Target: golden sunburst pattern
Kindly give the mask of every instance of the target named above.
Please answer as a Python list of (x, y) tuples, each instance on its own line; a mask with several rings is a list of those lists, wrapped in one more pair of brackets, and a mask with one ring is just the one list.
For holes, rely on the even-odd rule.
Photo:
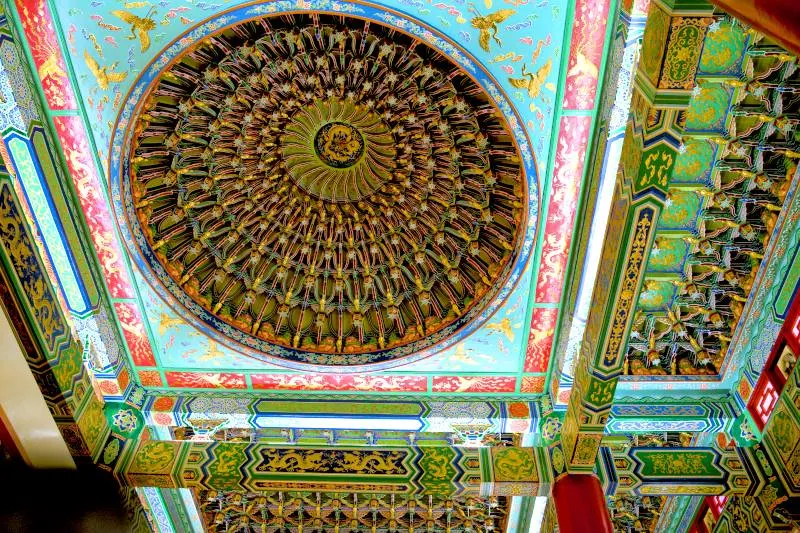
[[(525, 226), (527, 191), (519, 154), (506, 123), (486, 92), (453, 62), (423, 43), (375, 22), (323, 15), (270, 17), (240, 24), (197, 43), (167, 69), (140, 106), (131, 153), (131, 188), (135, 212), (150, 248), (168, 274), (195, 302), (240, 333), (281, 347), (323, 354), (364, 354), (403, 346), (418, 340), (441, 341), (440, 331), (487, 305), (504, 284), (520, 249)], [(336, 356), (325, 363), (348, 364), (346, 358)]]
[[(395, 141), (386, 124), (370, 110), (347, 100), (316, 100), (294, 115), (283, 138), (281, 153), (286, 162), (286, 167), (295, 184), (316, 198), (338, 202), (359, 200), (374, 193), (393, 178), (392, 168), (396, 157)], [(395, 187), (402, 188), (402, 183), (395, 183)]]

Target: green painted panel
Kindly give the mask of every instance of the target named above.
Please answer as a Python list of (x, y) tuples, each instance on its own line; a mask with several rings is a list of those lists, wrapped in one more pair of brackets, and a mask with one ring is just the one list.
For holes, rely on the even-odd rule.
[(455, 492), (455, 487), (452, 482), (457, 473), (453, 463), (456, 456), (456, 450), (451, 447), (433, 447), (422, 449), (422, 456), (419, 460), (418, 464), (423, 473), (419, 481), (420, 485), (428, 492), (439, 494), (449, 494)]
[(723, 476), (723, 472), (714, 464), (717, 454), (714, 450), (706, 449), (690, 449), (680, 450), (674, 449), (640, 449), (634, 450), (630, 453), (642, 464), (639, 472), (642, 477), (663, 478), (719, 478)]
[(657, 239), (651, 251), (647, 268), (647, 272), (673, 272), (678, 273), (682, 271), (684, 261), (689, 252), (689, 243), (681, 239), (675, 238), (663, 239)]
[(732, 90), (720, 84), (701, 84), (693, 96), (686, 114), (686, 132), (699, 131), (706, 131), (724, 132), (728, 108), (731, 101)]
[(639, 295), (638, 308), (644, 311), (662, 311), (671, 305), (677, 288), (671, 281), (651, 280), (646, 280), (643, 289)]
[(713, 161), (715, 158), (715, 147), (708, 141), (690, 138), (684, 138), (683, 150), (678, 154), (670, 180), (672, 184), (699, 183), (704, 183), (709, 179)]
[(786, 277), (785, 277), (775, 302), (775, 310), (778, 316), (785, 317), (791, 304), (792, 299), (796, 292), (800, 278), (800, 263), (798, 251), (795, 251), (795, 255)]
[(699, 72), (703, 74), (729, 74), (739, 69), (747, 37), (745, 33), (728, 21), (722, 21), (718, 26), (710, 28), (705, 39), (704, 49), (700, 59)]
[(679, 229), (694, 230), (696, 217), (702, 206), (703, 201), (702, 197), (694, 192), (690, 191), (670, 189), (668, 200), (658, 221), (658, 226), (659, 230), (668, 229), (677, 230)]

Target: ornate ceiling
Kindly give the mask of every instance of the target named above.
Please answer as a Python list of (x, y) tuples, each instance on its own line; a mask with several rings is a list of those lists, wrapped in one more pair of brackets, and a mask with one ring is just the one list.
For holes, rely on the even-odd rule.
[[(133, 380), (147, 388), (205, 388), (458, 394), (537, 395), (545, 390), (580, 189), (605, 49), (608, 3), (467, 5), (327, 2), (212, 3), (190, 2), (173, 8), (136, 1), (120, 6), (98, 1), (90, 7), (20, 1), (20, 18), (66, 158), (113, 306), (108, 325), (122, 333), (127, 344), (119, 355), (110, 341), (94, 337), (101, 362), (129, 358)], [(66, 294), (80, 294), (82, 279), (59, 277)], [(51, 32), (31, 31), (43, 23)]]
[(399, 531), (408, 530), (447, 531), (453, 533), (467, 533), (475, 531), (505, 531), (507, 527), (510, 502), (509, 497), (481, 498), (473, 497), (443, 498), (439, 497), (411, 498), (405, 495), (344, 493), (282, 492), (257, 493), (199, 491), (195, 494), (209, 532), (222, 532), (234, 527), (247, 531), (279, 532), (288, 531), (308, 531), (314, 533), (333, 531), (347, 533), (367, 530), (380, 531)]
[[(402, 475), (383, 486), (407, 491), (400, 503), (380, 492), (356, 520), (386, 523), (386, 512), (415, 523), (424, 507), (431, 524), (461, 519), (477, 503), (449, 498), (462, 490), (534, 494), (565, 469), (588, 472), (604, 461), (607, 486), (633, 492), (619, 503), (619, 523), (635, 522), (628, 509), (653, 527), (679, 499), (643, 501), (644, 491), (726, 491), (739, 480), (755, 483), (729, 444), (749, 445), (761, 437), (743, 411), (798, 285), (798, 260), (785, 251), (797, 246), (800, 203), (796, 198), (797, 60), (705, 6), (692, 2), (492, 2), (477, 5), (392, 1), (380, 4), (340, 1), (241, 3), (71, 3), (19, 0), (10, 18), (0, 18), (3, 154), (8, 172), (0, 172), (0, 235), (5, 293), (19, 331), (30, 329), (29, 358), (75, 455), (87, 455), (149, 491), (148, 503), (181, 489), (184, 508), (196, 509), (187, 484), (233, 491), (195, 494), (207, 521), (247, 524), (263, 521), (240, 504), (253, 498), (238, 489), (311, 490), (344, 449), (355, 461), (349, 468), (374, 489), (374, 466), (357, 467), (359, 458), (403, 453)], [(661, 472), (671, 456), (638, 444), (613, 455), (615, 433), (709, 432), (679, 446), (712, 465), (704, 471)], [(517, 498), (485, 504), (480, 519), (492, 525), (496, 510), (516, 525), (531, 509)], [(297, 447), (310, 458), (303, 487), (282, 483), (298, 474), (289, 460), (275, 478), (263, 475)], [(304, 493), (269, 519), (297, 521), (315, 496)], [(417, 503), (416, 490), (445, 489), (440, 500)], [(340, 501), (324, 500), (325, 519), (338, 521)], [(712, 432), (726, 435), (716, 446), (687, 450), (687, 444), (710, 443)], [(28, 83), (25, 58), (41, 84)], [(348, 492), (350, 480), (337, 479), (336, 492)], [(279, 508), (283, 493), (274, 493), (269, 508)], [(662, 466), (642, 472), (643, 461)], [(589, 307), (594, 321), (579, 321)]]
[[(20, 19), (76, 189), (113, 308), (92, 328), (100, 362), (128, 358), (135, 382), (149, 388), (207, 388), (460, 394), (540, 395), (558, 372), (561, 402), (569, 391), (573, 347), (554, 342), (570, 317), (562, 312), (575, 301), (563, 287), (576, 285), (585, 242), (570, 256), (574, 230), (597, 223), (577, 207), (583, 190), (590, 196), (607, 169), (603, 150), (585, 160), (594, 127), (597, 147), (621, 143), (624, 121), (610, 111), (626, 108), (635, 61), (636, 23), (628, 45), (616, 38), (613, 68), (622, 74), (604, 102), (597, 97), (610, 43), (605, 3), (459, 6), (329, 2), (296, 4), (280, 2), (218, 6), (201, 2), (173, 8), (136, 2), (121, 7), (96, 1), (90, 13), (81, 7), (20, 2)], [(629, 344), (628, 371), (638, 390), (659, 387), (659, 380), (684, 391), (700, 379), (711, 388), (728, 388), (740, 365), (721, 360), (736, 318), (723, 300), (718, 313), (731, 324), (712, 336), (705, 331), (714, 313), (691, 299), (685, 277), (699, 277), (718, 298), (724, 272), (704, 273), (709, 268), (735, 271), (738, 298), (746, 298), (746, 254), (754, 265), (763, 250), (745, 249), (726, 267), (699, 253), (704, 230), (722, 252), (740, 244), (715, 242), (742, 233), (711, 217), (720, 210), (710, 176), (694, 172), (725, 158), (714, 139), (734, 126), (746, 129), (751, 111), (736, 103), (737, 87), (725, 81), (743, 75), (748, 36), (721, 21), (709, 32), (696, 74), (700, 82), (679, 122), (687, 130), (676, 161)], [(72, 260), (44, 204), (34, 206), (70, 315), (84, 316), (91, 301), (83, 273), (63, 267)], [(747, 217), (758, 219), (776, 199), (753, 203), (746, 197)], [(703, 339), (682, 337), (680, 321), (701, 325)], [(102, 333), (110, 328), (120, 330), (127, 344), (121, 352)], [(664, 113), (648, 118), (648, 137), (667, 127)], [(592, 121), (603, 107), (613, 129)], [(623, 171), (637, 161), (622, 150)], [(37, 24), (50, 25), (52, 32), (33, 32)], [(552, 366), (552, 353), (568, 355)]]
[(710, 30), (699, 65), (698, 82), (686, 112), (684, 140), (676, 159), (665, 207), (660, 219), (628, 345), (627, 372), (633, 380), (661, 381), (683, 376), (686, 381), (735, 376), (739, 363), (726, 356), (774, 229), (796, 167), (782, 150), (792, 143), (793, 121), (777, 115), (795, 116), (800, 101), (791, 90), (767, 89), (796, 84), (796, 66), (771, 45), (752, 39), (731, 21), (722, 21)]
[(453, 343), (479, 326), (512, 290), (527, 260), (526, 227), (535, 227), (527, 212), (536, 210), (536, 187), (529, 207), (527, 179), (518, 145), (528, 146), (520, 128), (511, 129), (493, 98), (468, 75), (479, 70), (473, 63), (461, 69), (429, 45), (383, 25), (350, 17), (296, 16), (247, 19), (191, 44), (147, 89), (129, 125), (120, 175), (118, 216), (142, 272), (181, 314), (211, 329), (222, 343), (228, 342), (254, 356), (277, 362), (350, 367), (369, 364), (378, 369), (421, 358)]

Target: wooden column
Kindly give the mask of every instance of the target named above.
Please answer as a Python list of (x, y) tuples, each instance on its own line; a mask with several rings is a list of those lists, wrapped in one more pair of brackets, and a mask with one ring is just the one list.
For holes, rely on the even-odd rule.
[(710, 1), (736, 18), (779, 43), (789, 50), (800, 55), (800, 3), (795, 0), (712, 0)]
[(597, 476), (586, 474), (567, 474), (558, 479), (553, 486), (552, 493), (557, 515), (559, 529), (560, 533), (614, 533), (601, 484)]

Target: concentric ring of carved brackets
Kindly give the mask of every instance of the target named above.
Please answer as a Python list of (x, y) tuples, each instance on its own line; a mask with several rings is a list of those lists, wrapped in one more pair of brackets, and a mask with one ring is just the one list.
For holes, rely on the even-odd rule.
[(504, 119), (482, 87), (444, 55), (423, 42), (379, 23), (343, 16), (312, 14), (268, 17), (239, 24), (196, 43), (167, 67), (140, 105), (129, 155), (132, 206), (126, 209), (142, 229), (149, 251), (169, 277), (170, 291), (181, 290), (216, 319), (204, 323), (238, 341), (290, 360), (323, 365), (367, 364), (401, 357), (443, 341), (476, 317), (497, 296), (519, 254), (526, 225), (528, 193), (520, 156)]

